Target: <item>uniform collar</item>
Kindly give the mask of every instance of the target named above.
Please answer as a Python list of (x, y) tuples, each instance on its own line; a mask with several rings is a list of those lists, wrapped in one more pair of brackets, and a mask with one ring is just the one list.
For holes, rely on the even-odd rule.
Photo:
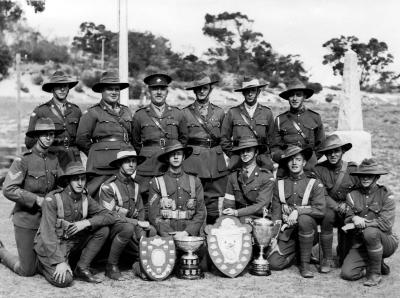
[(290, 108), (289, 112), (293, 114), (301, 114), (305, 112), (306, 110), (305, 105), (304, 107), (304, 103), (303, 106), (299, 109), (294, 109), (290, 107)]
[(360, 188), (360, 192), (365, 195), (369, 195), (375, 193), (378, 189), (379, 187), (376, 182), (372, 186), (367, 188), (361, 187)]
[(182, 168), (181, 171), (178, 173), (174, 173), (169, 170), (164, 174), (166, 174), (171, 177), (174, 178), (178, 178), (182, 176), (183, 176), (184, 172)]
[(333, 165), (327, 160), (326, 163), (327, 161), (327, 167), (332, 170), (336, 170), (341, 168), (343, 163), (343, 160), (340, 160), (337, 164)]
[(67, 196), (73, 200), (81, 200), (82, 198), (82, 193), (78, 194), (73, 191), (69, 185), (65, 188), (64, 192), (68, 195)]
[(132, 182), (131, 176), (126, 176), (119, 172), (116, 175), (117, 179), (121, 182), (125, 184)]
[(42, 151), (37, 148), (35, 144), (31, 149), (33, 153), (43, 158), (46, 157), (47, 157), (48, 153), (48, 150), (44, 150)]
[[(104, 110), (108, 110), (113, 111), (115, 110), (111, 107), (112, 106), (108, 104), (102, 99), (101, 99), (99, 104)], [(116, 107), (119, 107), (120, 109), (120, 104), (118, 103), (116, 103)]]
[(301, 173), (303, 174), (296, 176), (298, 177), (292, 176), (293, 175), (289, 174), (289, 179), (293, 181), (297, 181), (302, 180), (306, 177), (305, 173)]

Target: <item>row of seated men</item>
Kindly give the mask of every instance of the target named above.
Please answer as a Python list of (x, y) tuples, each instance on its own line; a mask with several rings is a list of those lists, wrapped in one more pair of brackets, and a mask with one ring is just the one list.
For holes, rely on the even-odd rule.
[[(282, 178), (290, 175), (287, 166), (281, 166), (286, 146), (296, 146), (311, 153), (305, 165), (305, 171), (315, 170), (316, 157), (324, 154), (322, 145), (327, 143), (319, 114), (305, 107), (304, 101), (313, 95), (313, 91), (297, 81), (279, 95), (289, 102), (290, 109), (273, 120), (271, 109), (256, 102), (264, 84), (260, 84), (257, 79), (244, 79), (241, 88), (234, 90), (243, 94), (245, 102), (232, 108), (225, 114), (222, 109), (210, 103), (210, 97), (213, 87), (217, 82), (202, 74), (186, 89), (194, 91), (196, 102), (181, 110), (165, 104), (171, 79), (167, 74), (153, 74), (145, 78), (151, 102), (149, 106), (138, 110), (133, 117), (128, 107), (119, 104), (120, 90), (130, 87), (128, 83), (120, 82), (117, 75), (112, 72), (105, 72), (98, 83), (93, 86), (93, 91), (101, 94), (101, 102), (89, 108), (82, 116), (78, 106), (67, 101), (68, 91), (78, 83), (61, 72), (57, 72), (42, 87), (43, 91), (53, 94), (51, 101), (37, 107), (32, 113), (26, 139), (28, 151), (23, 158), (16, 160), (7, 177), (8, 185), (4, 190), (6, 197), (16, 202), (13, 219), (19, 256), (26, 254), (26, 262), (20, 262), (13, 268), (22, 275), (31, 275), (35, 268), (34, 237), (39, 227), (42, 213), (41, 206), (47, 194), (55, 188), (56, 166), (64, 169), (72, 161), (86, 161), (84, 153), (88, 155), (86, 167), (88, 194), (101, 203), (100, 195), (105, 192), (99, 187), (119, 173), (117, 167), (111, 165), (123, 148), (132, 144), (138, 154), (146, 158), (143, 163), (139, 163), (135, 172), (135, 180), (140, 186), (138, 193), (142, 197), (145, 218), (151, 218), (150, 206), (153, 199), (154, 177), (162, 175), (168, 167), (158, 158), (166, 149), (166, 144), (177, 140), (184, 146), (192, 149), (192, 154), (183, 161), (184, 171), (197, 177), (201, 183), (206, 211), (206, 223), (213, 224), (220, 213), (221, 203), (234, 199), (239, 206), (253, 205), (248, 202), (257, 202), (256, 206), (243, 208), (224, 208), (223, 214), (242, 217), (263, 205), (269, 206), (268, 202), (261, 203), (259, 198), (272, 199), (264, 193), (258, 196), (256, 191), (266, 184), (271, 188), (273, 181), (266, 183), (258, 178), (262, 172), (272, 174), (274, 161), (279, 164), (278, 177)], [(332, 227), (338, 223), (338, 214), (344, 215), (346, 194), (357, 187), (355, 182), (348, 183), (348, 173), (355, 169), (355, 165), (342, 162), (341, 156), (349, 148), (339, 146), (325, 152), (329, 161), (321, 165), (323, 170), (319, 177), (327, 191), (325, 204), (334, 211), (326, 212), (328, 208), (322, 207), (326, 218), (321, 235), (321, 245), (324, 251), (323, 271), (329, 271), (332, 260)], [(237, 184), (232, 184), (229, 192), (230, 171), (236, 172), (242, 161), (239, 154), (233, 154), (241, 140), (252, 139), (256, 139), (259, 145), (256, 158), (260, 170), (252, 173), (257, 179), (246, 179), (237, 174)], [(53, 142), (48, 137), (42, 140), (35, 131), (42, 125), (41, 118), (50, 118), (54, 125)], [(296, 203), (296, 210), (285, 207), (284, 216), (292, 222), (298, 208), (310, 211)], [(303, 262), (302, 276), (311, 276), (307, 262)], [(181, 216), (181, 212), (163, 212), (172, 219)], [(161, 203), (179, 209), (184, 206), (170, 201)], [(243, 193), (242, 205), (235, 200), (239, 191)], [(109, 265), (109, 275), (119, 269)], [(47, 146), (48, 155), (41, 151), (42, 146)], [(305, 193), (293, 192), (294, 196), (302, 197)], [(130, 196), (137, 196), (131, 189)], [(55, 153), (57, 158), (49, 158)], [(184, 193), (184, 187), (179, 190)]]

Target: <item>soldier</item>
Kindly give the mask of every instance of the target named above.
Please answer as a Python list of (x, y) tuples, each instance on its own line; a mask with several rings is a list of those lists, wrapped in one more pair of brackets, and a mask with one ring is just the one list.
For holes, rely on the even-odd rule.
[(133, 117), (132, 132), (133, 145), (135, 149), (141, 156), (144, 156), (148, 159), (138, 167), (136, 179), (141, 186), (142, 198), (147, 212), (147, 208), (149, 185), (151, 178), (164, 172), (163, 164), (158, 161), (157, 156), (162, 152), (165, 147), (167, 140), (179, 140), (182, 144), (186, 144), (187, 138), (187, 126), (185, 118), (182, 112), (178, 108), (167, 105), (165, 102), (168, 94), (168, 84), (172, 81), (171, 77), (165, 74), (153, 74), (144, 78), (144, 83), (148, 85), (148, 90), (151, 101), (151, 105), (138, 110)]
[(192, 154), (192, 147), (184, 147), (178, 140), (171, 140), (167, 145), (163, 154), (158, 157), (159, 161), (168, 164), (168, 170), (164, 175), (155, 177), (150, 181), (149, 204), (149, 221), (156, 229), (159, 235), (163, 237), (173, 233), (178, 238), (186, 236), (198, 236), (206, 218), (206, 211), (204, 202), (203, 191), (200, 179), (183, 171), (182, 166), (183, 160)]
[[(313, 150), (318, 150), (325, 140), (325, 135), (323, 126), (320, 115), (312, 110), (305, 107), (304, 101), (312, 96), (314, 92), (314, 90), (305, 87), (303, 83), (296, 79), (288, 88), (287, 90), (278, 95), (282, 98), (289, 101), (290, 110), (283, 113), (276, 117), (275, 121), (273, 138), (272, 155), (274, 161), (278, 162), (286, 145), (294, 145), (302, 148), (309, 147)], [(317, 162), (317, 157), (314, 152), (311, 158), (307, 163), (306, 170), (313, 170)], [(284, 175), (281, 170), (277, 173), (280, 176)]]
[(214, 224), (219, 215), (218, 204), (219, 198), (224, 196), (226, 185), (228, 172), (224, 154), (220, 145), (221, 137), (220, 131), (224, 116), (224, 111), (219, 107), (210, 103), (209, 98), (212, 91), (212, 85), (218, 82), (203, 74), (200, 78), (185, 90), (193, 90), (196, 97), (195, 102), (182, 110), (186, 118), (188, 130), (188, 143), (193, 149), (193, 154), (184, 160), (184, 171), (195, 174), (200, 178), (204, 191), (204, 198), (207, 210), (207, 224)]
[[(221, 130), (221, 144), (222, 148), (227, 155), (231, 157), (231, 149), (238, 144), (239, 139), (252, 137), (257, 139), (263, 150), (259, 152), (258, 161), (259, 165), (271, 171), (273, 170), (273, 163), (270, 156), (270, 146), (272, 141), (274, 125), (273, 115), (269, 107), (264, 106), (258, 103), (257, 100), (261, 90), (267, 84), (260, 84), (257, 79), (245, 79), (240, 89), (236, 89), (235, 92), (242, 92), (245, 99), (243, 103), (235, 107), (230, 108), (225, 117), (223, 123)], [(230, 170), (238, 166), (239, 157), (233, 155), (229, 165)]]
[(109, 234), (109, 229), (107, 225), (114, 224), (115, 218), (112, 213), (102, 208), (96, 201), (86, 194), (85, 186), (86, 182), (86, 172), (81, 162), (70, 162), (60, 179), (63, 185), (67, 185), (64, 189), (60, 188), (47, 195), (43, 205), (43, 215), (38, 233), (35, 238), (35, 247), (40, 265), (39, 270), (48, 282), (57, 287), (69, 287), (73, 281), (72, 270), (69, 263), (74, 255), (78, 255), (79, 260), (74, 271), (74, 277), (92, 283), (100, 283), (100, 279), (92, 274), (89, 268), (92, 261), (105, 242)]
[(300, 274), (305, 278), (312, 278), (313, 274), (310, 268), (310, 260), (312, 247), (316, 239), (317, 225), (317, 221), (323, 218), (326, 204), (324, 194), (324, 189), (323, 185), (319, 180), (304, 172), (304, 167), (313, 154), (312, 149), (308, 148), (303, 149), (296, 146), (289, 146), (281, 157), (280, 162), (280, 166), (286, 165), (289, 175), (277, 181), (274, 191), (271, 210), (272, 214), (272, 220), (277, 224), (283, 223), (280, 229), (277, 242), (269, 254), (268, 259), (272, 270), (281, 270), (292, 265), (296, 255), (296, 245), (298, 241), (300, 251)]
[[(61, 167), (63, 168), (71, 161), (80, 160), (80, 153), (76, 146), (75, 139), (80, 117), (82, 113), (79, 107), (75, 104), (66, 100), (70, 89), (74, 88), (79, 82), (71, 79), (62, 71), (57, 71), (50, 77), (49, 81), (42, 85), (42, 90), (49, 93), (52, 93), (53, 96), (51, 100), (36, 107), (31, 115), (29, 123), (28, 130), (33, 130), (38, 119), (41, 118), (50, 118), (54, 123), (56, 129), (65, 130), (63, 133), (58, 135), (49, 149), (49, 152), (53, 153), (58, 157)], [(26, 135), (25, 142), (27, 149), (31, 149), (35, 144), (36, 140)]]
[(88, 172), (95, 175), (87, 184), (88, 192), (93, 198), (97, 199), (97, 192), (102, 182), (103, 182), (117, 171), (109, 165), (110, 161), (114, 159), (117, 153), (125, 146), (130, 143), (132, 115), (128, 107), (119, 103), (120, 95), (120, 90), (130, 87), (128, 83), (120, 82), (117, 73), (108, 71), (102, 74), (100, 82), (95, 84), (92, 88), (94, 92), (102, 94), (102, 98), (99, 103), (89, 108), (83, 115), (79, 124), (77, 135), (77, 142), (78, 148), (88, 155), (88, 158), (86, 167)]
[(393, 193), (387, 187), (377, 184), (377, 182), (381, 175), (388, 174), (378, 164), (374, 159), (364, 159), (356, 171), (352, 171), (351, 175), (358, 176), (361, 185), (359, 189), (353, 190), (348, 196), (348, 203), (350, 208), (347, 209), (345, 223), (352, 223), (357, 230), (353, 238), (353, 245), (343, 263), (341, 274), (342, 278), (348, 280), (357, 280), (361, 278), (366, 274), (368, 279), (364, 282), (364, 286), (375, 286), (381, 282), (381, 274), (386, 275), (390, 273), (390, 268), (384, 262), (384, 258), (390, 257), (396, 250), (399, 242), (398, 238), (392, 231), (396, 214), (395, 210), (396, 206)]
[(117, 212), (119, 216), (119, 220), (112, 226), (110, 231), (112, 242), (111, 248), (106, 269), (106, 275), (112, 279), (121, 280), (121, 274), (118, 267), (118, 261), (123, 251), (129, 255), (132, 261), (138, 258), (139, 248), (139, 241), (142, 236), (146, 236), (149, 231), (149, 237), (156, 235), (155, 229), (151, 227), (148, 221), (145, 221), (145, 215), (143, 203), (140, 193), (138, 184), (132, 178), (136, 172), (137, 165), (142, 163), (146, 157), (138, 156), (132, 147), (127, 147), (117, 153), (117, 157), (109, 165), (118, 169), (118, 173), (114, 175), (103, 183), (100, 188), (99, 198), (102, 205), (108, 210)]
[(325, 155), (327, 160), (318, 164), (315, 168), (316, 176), (321, 180), (325, 187), (327, 193), (325, 197), (327, 206), (324, 217), (321, 224), (321, 233), (320, 237), (323, 256), (320, 269), (321, 273), (327, 273), (331, 271), (332, 261), (332, 253), (333, 231), (334, 226), (338, 228), (338, 262), (340, 267), (349, 249), (346, 239), (345, 234), (341, 228), (344, 224), (344, 217), (347, 208), (346, 199), (347, 194), (358, 186), (358, 179), (350, 174), (357, 169), (357, 165), (353, 162), (347, 162), (342, 160), (343, 154), (352, 148), (352, 143), (343, 143), (337, 135), (334, 134), (327, 137), (325, 142), (318, 152)]
[(237, 146), (232, 149), (232, 153), (239, 155), (242, 163), (242, 167), (229, 175), (223, 205), (223, 209), (222, 214), (239, 217), (242, 223), (247, 223), (250, 219), (264, 216), (264, 212), (269, 206), (272, 200), (274, 184), (274, 178), (271, 172), (259, 167), (256, 163), (256, 159), (258, 155), (258, 148), (260, 147), (256, 139), (252, 138), (246, 139), (241, 138)]
[(58, 157), (48, 152), (56, 136), (64, 131), (56, 129), (53, 121), (49, 118), (39, 118), (36, 122), (34, 128), (25, 134), (36, 141), (35, 145), (20, 158), (16, 158), (12, 164), (4, 182), (3, 191), (4, 197), (16, 203), (12, 212), (13, 218), (15, 238), (18, 252), (18, 257), (13, 255), (5, 249), (0, 242), (0, 259), (9, 268), (19, 275), (24, 276), (31, 276), (35, 274), (37, 269), (37, 258), (33, 249), (34, 245), (34, 237), (39, 227), (42, 212), (41, 208), (45, 195), (55, 188), (59, 167)]

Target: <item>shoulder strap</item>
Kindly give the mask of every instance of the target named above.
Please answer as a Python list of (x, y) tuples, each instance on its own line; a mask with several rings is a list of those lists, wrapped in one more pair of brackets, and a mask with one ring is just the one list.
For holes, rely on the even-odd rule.
[(303, 131), (302, 130), (300, 126), (293, 120), (291, 120), (292, 123), (294, 127), (303, 138), (308, 144), (309, 141), (307, 137)]
[(135, 182), (134, 183), (135, 190), (134, 198), (135, 204), (137, 201), (139, 190), (139, 184)]
[(86, 195), (83, 195), (82, 200), (82, 211), (83, 219), (86, 219), (88, 214), (88, 200)]
[(316, 180), (317, 179), (311, 178), (308, 183), (302, 200), (302, 206), (307, 206), (308, 204), (308, 203), (312, 188)]
[(195, 199), (196, 195), (195, 188), (195, 177), (193, 175), (189, 175), (189, 180), (191, 195), (191, 199)]
[(282, 204), (286, 204), (285, 196), (284, 191), (284, 181), (285, 180), (282, 179), (278, 180), (278, 192), (280, 201)]
[(64, 219), (64, 211), (63, 204), (60, 193), (56, 193), (55, 195), (57, 207), (57, 218), (60, 219)]
[(162, 199), (163, 198), (167, 198), (168, 197), (166, 188), (165, 181), (163, 177), (164, 176), (158, 176), (160, 177), (156, 177), (156, 179), (158, 182), (161, 194)]
[(258, 138), (258, 133), (256, 131), (251, 125), (249, 121), (246, 116), (242, 113), (240, 113), (240, 114), (242, 118), (246, 124), (246, 125), (253, 133), (256, 138)]
[(280, 120), (279, 115), (276, 120), (277, 120), (277, 130), (280, 131)]
[(121, 194), (116, 184), (114, 183), (116, 182), (111, 182), (110, 185), (111, 186), (113, 190), (115, 195), (116, 195), (118, 201), (118, 205), (121, 207), (123, 206), (123, 202)]
[(154, 122), (157, 127), (164, 135), (165, 137), (167, 134), (166, 130), (162, 127), (161, 123), (154, 117), (151, 117), (150, 115), (151, 120)]
[(189, 107), (188, 111), (189, 110), (195, 119), (202, 127), (211, 138), (212, 139), (217, 139), (215, 135), (212, 132), (207, 126), (207, 125), (203, 120), (198, 114), (196, 110), (194, 109), (190, 109)]
[(343, 161), (342, 164), (341, 169), (339, 173), (338, 177), (333, 188), (332, 188), (330, 192), (333, 193), (335, 193), (339, 188), (342, 182), (347, 169), (348, 163), (345, 161)]

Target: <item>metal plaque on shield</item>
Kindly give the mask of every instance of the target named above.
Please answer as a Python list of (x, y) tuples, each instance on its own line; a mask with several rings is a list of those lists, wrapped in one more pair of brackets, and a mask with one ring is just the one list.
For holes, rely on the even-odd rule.
[(208, 251), (211, 258), (216, 267), (225, 275), (233, 278), (239, 275), (245, 269), (251, 258), (252, 252), (252, 240), (251, 231), (252, 229), (250, 225), (241, 223), (238, 218), (231, 216), (220, 216), (214, 225), (208, 225), (205, 230), (207, 237)]
[(157, 281), (166, 279), (171, 273), (174, 267), (176, 258), (176, 249), (172, 236), (165, 237), (156, 236), (147, 238), (142, 237), (140, 241), (140, 261), (143, 271), (145, 272), (149, 279)]

